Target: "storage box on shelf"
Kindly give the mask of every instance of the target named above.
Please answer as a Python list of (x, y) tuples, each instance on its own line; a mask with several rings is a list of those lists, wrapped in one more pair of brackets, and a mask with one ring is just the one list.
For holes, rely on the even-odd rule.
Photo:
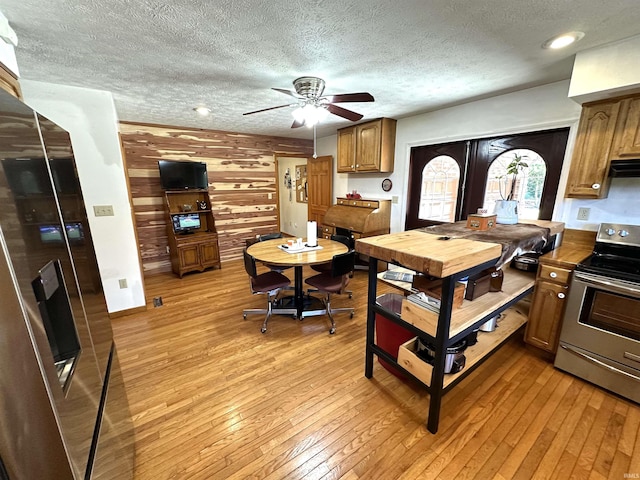
[[(447, 387), (472, 368), (506, 340), (517, 330), (526, 323), (529, 307), (529, 302), (520, 302), (514, 306), (509, 308), (502, 314), (496, 330), (492, 332), (479, 332), (477, 343), (466, 348), (464, 352), (466, 359), (465, 367), (461, 372), (446, 374), (444, 378), (443, 386)], [(400, 346), (398, 353), (398, 363), (428, 386), (430, 386), (434, 366), (419, 358), (416, 354), (417, 336), (404, 344)]]
[[(377, 355), (423, 383), (431, 395), (427, 425), (430, 432), (436, 433), (438, 429), (440, 407), (442, 395), (467, 375), (486, 357), (521, 327), (526, 323), (527, 315), (523, 307), (509, 308), (532, 292), (535, 277), (529, 273), (509, 269), (505, 274), (502, 291), (490, 293), (472, 301), (464, 300), (460, 308), (453, 310), (456, 283), (461, 278), (478, 273), (494, 265), (501, 253), (501, 245), (462, 239), (453, 239), (446, 242), (439, 240), (440, 236), (417, 231), (408, 231), (362, 239), (356, 243), (356, 250), (369, 256), (373, 266), (380, 260), (402, 266), (424, 274), (442, 278), (442, 297), (439, 315), (404, 299), (400, 315), (389, 311), (376, 304), (377, 275), (374, 267), (369, 269), (369, 282), (365, 376), (370, 379), (373, 374), (373, 354)], [(410, 342), (400, 349), (397, 361), (376, 345), (374, 335), (376, 314), (381, 315), (412, 332), (424, 342), (433, 345), (436, 354), (432, 365), (425, 363), (413, 353)], [(477, 344), (466, 349), (467, 365), (460, 373), (445, 375), (445, 353), (447, 349), (469, 335), (492, 317), (506, 311), (497, 331), (481, 335)]]

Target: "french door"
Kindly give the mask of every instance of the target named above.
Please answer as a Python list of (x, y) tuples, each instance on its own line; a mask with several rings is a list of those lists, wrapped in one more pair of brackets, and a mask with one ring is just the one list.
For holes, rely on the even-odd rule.
[(531, 204), (530, 210), (535, 217), (541, 219), (551, 219), (567, 141), (569, 128), (555, 130), (464, 141), (435, 145), (413, 147), (411, 151), (405, 229), (411, 229), (466, 219), (469, 214), (494, 203), (494, 197), (499, 188), (497, 177), (504, 171), (503, 164), (507, 164), (514, 154), (524, 155), (530, 165), (519, 186), (521, 204)]

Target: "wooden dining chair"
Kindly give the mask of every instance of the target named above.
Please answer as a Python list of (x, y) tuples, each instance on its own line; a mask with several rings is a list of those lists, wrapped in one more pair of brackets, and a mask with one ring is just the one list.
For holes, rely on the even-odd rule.
[[(343, 312), (350, 312), (352, 319), (354, 314), (354, 308), (331, 308), (331, 294), (342, 294), (347, 293), (346, 287), (348, 285), (354, 268), (356, 251), (350, 250), (349, 252), (333, 256), (331, 263), (331, 271), (318, 274), (306, 279), (305, 283), (314, 287), (316, 292), (317, 291), (325, 295), (322, 299), (325, 308), (325, 312), (328, 316), (331, 322), (330, 334), (335, 333), (336, 327), (333, 314)], [(324, 313), (321, 310), (320, 314)]]
[(296, 315), (296, 309), (278, 309), (274, 310), (273, 306), (281, 289), (288, 287), (291, 283), (288, 277), (276, 271), (269, 271), (261, 274), (257, 274), (255, 258), (248, 254), (246, 247), (243, 251), (245, 268), (250, 280), (250, 288), (253, 295), (262, 294), (267, 296), (267, 309), (247, 309), (243, 310), (243, 318), (246, 319), (248, 314), (266, 314), (261, 330), (262, 333), (266, 333), (268, 320), (273, 313), (289, 314)]

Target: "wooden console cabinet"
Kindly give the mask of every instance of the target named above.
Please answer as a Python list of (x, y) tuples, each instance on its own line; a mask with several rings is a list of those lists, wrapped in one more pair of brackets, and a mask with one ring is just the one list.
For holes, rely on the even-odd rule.
[(396, 120), (388, 118), (381, 118), (376, 120), (344, 128), (338, 130), (337, 163), (337, 173), (388, 172), (393, 172), (394, 162), (396, 127)]
[[(206, 268), (221, 267), (218, 243), (218, 237), (212, 213), (208, 190), (204, 189), (193, 190), (165, 191), (167, 214), (167, 231), (172, 271), (181, 277), (188, 272), (205, 270)], [(196, 214), (200, 221), (200, 228), (186, 233), (176, 232), (174, 225), (175, 218), (187, 214)]]

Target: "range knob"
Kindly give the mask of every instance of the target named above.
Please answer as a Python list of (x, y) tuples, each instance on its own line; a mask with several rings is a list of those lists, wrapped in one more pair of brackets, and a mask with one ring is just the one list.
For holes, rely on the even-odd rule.
[(618, 232), (621, 237), (625, 237), (629, 235), (629, 232), (623, 229)]
[(617, 232), (614, 229), (610, 228), (609, 228), (605, 230), (605, 233), (610, 236), (612, 236)]

